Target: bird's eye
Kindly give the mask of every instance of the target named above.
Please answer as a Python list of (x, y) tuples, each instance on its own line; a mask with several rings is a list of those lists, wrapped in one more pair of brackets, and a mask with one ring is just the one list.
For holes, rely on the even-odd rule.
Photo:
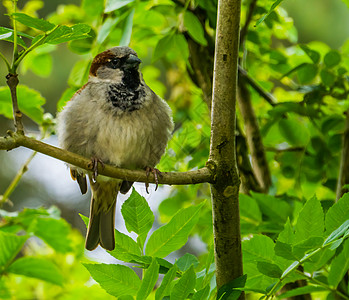
[(109, 60), (107, 65), (109, 68), (116, 69), (119, 67), (120, 67), (120, 59), (116, 58), (113, 58)]

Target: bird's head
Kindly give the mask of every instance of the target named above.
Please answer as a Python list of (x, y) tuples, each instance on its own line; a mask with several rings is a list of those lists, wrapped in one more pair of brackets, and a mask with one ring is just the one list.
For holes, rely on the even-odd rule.
[(134, 80), (138, 81), (140, 75), (138, 69), (141, 60), (137, 57), (137, 53), (132, 49), (128, 47), (113, 47), (99, 54), (93, 59), (90, 70), (90, 77), (97, 79), (106, 80), (110, 81), (114, 83), (119, 83), (123, 81), (127, 78), (134, 77)]

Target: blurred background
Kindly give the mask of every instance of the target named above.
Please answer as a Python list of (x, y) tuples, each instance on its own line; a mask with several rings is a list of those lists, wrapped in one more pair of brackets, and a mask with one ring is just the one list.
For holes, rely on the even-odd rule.
[[(71, 180), (68, 169), (63, 162), (38, 154), (29, 165), (29, 169), (10, 198), (14, 200), (12, 206), (6, 204), (3, 208), (7, 210), (19, 210), (24, 207), (32, 207), (56, 205), (60, 208), (65, 219), (84, 234), (85, 226), (77, 213), (88, 215), (90, 195), (81, 195), (77, 184)], [(349, 36), (349, 8), (340, 0), (284, 0), (282, 6), (294, 20), (295, 25), (298, 31), (299, 42), (304, 43), (316, 40), (322, 41), (337, 50)], [(52, 51), (52, 59), (46, 63), (52, 64), (52, 73), (46, 77), (39, 77), (30, 70), (20, 69), (20, 82), (38, 90), (47, 101), (44, 107), (45, 111), (50, 113), (54, 116), (56, 112), (57, 103), (68, 86), (67, 82), (72, 66), (80, 59), (80, 55), (74, 53), (67, 49), (67, 44), (57, 46), (57, 51)], [(23, 147), (9, 152), (0, 151), (0, 195), (7, 188), (17, 171), (30, 155), (31, 151)], [(136, 188), (148, 201), (153, 211), (157, 210), (158, 204), (170, 194), (171, 187), (161, 186), (159, 191), (154, 193), (153, 188), (148, 196), (145, 192), (144, 185), (139, 183)], [(65, 0), (57, 1), (44, 1), (44, 5), (38, 12), (39, 17), (46, 17), (56, 11), (62, 9), (64, 4), (81, 4), (78, 0)], [(0, 115), (0, 136), (5, 135), (7, 130), (13, 129), (13, 122)], [(4, 6), (0, 5), (0, 26), (10, 27)], [(0, 49), (9, 59), (12, 50), (11, 43), (0, 41)], [(24, 119), (27, 133), (37, 133), (38, 129), (35, 124), (28, 119)], [(5, 86), (6, 66), (0, 60), (0, 86)], [(172, 91), (166, 90), (169, 86), (163, 81), (164, 97), (170, 100), (170, 105), (173, 105), (170, 96)], [(44, 141), (57, 146), (57, 138), (53, 136)], [(121, 197), (117, 209), (117, 220), (121, 220), (120, 211), (120, 205), (125, 197)], [(150, 64), (150, 60), (142, 58), (144, 62), (143, 68)], [(123, 224), (117, 224), (118, 229), (124, 232)], [(19, 8), (25, 1), (18, 1)], [(153, 89), (152, 84), (148, 83)]]

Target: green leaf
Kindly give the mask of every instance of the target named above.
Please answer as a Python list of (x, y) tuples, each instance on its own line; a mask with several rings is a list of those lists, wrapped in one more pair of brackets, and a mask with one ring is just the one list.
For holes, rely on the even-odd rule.
[(220, 288), (219, 289), (217, 295), (217, 299), (224, 300), (238, 300), (241, 294), (241, 291), (236, 289), (237, 288), (242, 288), (245, 286), (246, 282), (247, 275), (246, 274), (244, 275), (234, 279), (226, 284), (225, 284)]
[(242, 248), (244, 253), (243, 258), (244, 264), (247, 262), (252, 262), (263, 261), (273, 263), (274, 249), (274, 243), (272, 239), (266, 236), (262, 235), (254, 235), (250, 240), (246, 240), (242, 242)]
[(333, 85), (335, 83), (336, 79), (336, 75), (334, 74), (330, 71), (329, 70), (323, 69), (320, 73), (321, 80), (325, 86), (329, 87)]
[(13, 260), (21, 249), (26, 240), (27, 240), (28, 236), (18, 236), (14, 234), (6, 233), (2, 231), (0, 231), (0, 270), (1, 270)]
[(260, 273), (272, 278), (280, 278), (283, 272), (282, 271), (278, 265), (271, 263), (262, 261), (258, 261), (257, 263), (257, 267)]
[(287, 118), (289, 119), (281, 119), (278, 124), (279, 126), (279, 130), (282, 135), (287, 141), (290, 145), (297, 146), (304, 146), (308, 143), (309, 139), (309, 134), (307, 128), (300, 122), (294, 119)]
[(318, 66), (315, 64), (310, 64), (306, 63), (301, 65), (301, 67), (297, 69), (297, 73), (298, 79), (301, 84), (305, 84), (309, 83), (316, 77), (318, 70)]
[(283, 0), (278, 0), (274, 2), (269, 10), (267, 14), (263, 15), (259, 20), (258, 19), (255, 25), (256, 26), (257, 26), (265, 20), (274, 10)]
[(298, 242), (306, 240), (312, 237), (319, 237), (323, 236), (324, 230), (324, 215), (320, 201), (314, 196), (306, 202), (299, 214), (295, 228), (295, 241)]
[(288, 260), (294, 260), (297, 258), (293, 256), (292, 245), (279, 241), (277, 241), (274, 249), (276, 255), (284, 258)]
[[(47, 101), (40, 95), (40, 93), (26, 86), (22, 85), (18, 85), (17, 89), (17, 93), (19, 109), (26, 115), (38, 124), (42, 124), (43, 120), (43, 110), (41, 106)], [(8, 87), (0, 87), (0, 114), (2, 114), (6, 117), (11, 119), (13, 118), (12, 111), (12, 104), (10, 92)]]
[(71, 242), (69, 238), (69, 234), (71, 229), (69, 224), (63, 219), (56, 219), (44, 217), (40, 217), (42, 218), (37, 218), (34, 231), (35, 235), (39, 237), (43, 240), (54, 249), (58, 252), (64, 253), (68, 252), (72, 250), (71, 246)]
[(135, 296), (137, 293), (141, 285), (141, 281), (135, 272), (131, 269), (123, 265), (109, 264), (83, 264), (90, 273), (94, 280), (98, 282), (101, 286), (104, 289), (110, 294), (116, 297), (119, 297), (125, 295), (130, 295)]
[(169, 223), (161, 227), (154, 232), (150, 237), (147, 243), (146, 248), (146, 254), (150, 256), (164, 257), (176, 250), (182, 247), (187, 241), (190, 233), (192, 229), (198, 221), (199, 215), (200, 210), (204, 203), (183, 209), (182, 209), (171, 219)]
[(330, 267), (330, 271), (328, 275), (328, 282), (331, 287), (336, 288), (347, 272), (349, 268), (349, 240), (345, 240), (342, 251), (333, 260)]
[(321, 286), (316, 286), (306, 285), (308, 286), (300, 287), (296, 288), (285, 292), (277, 296), (278, 299), (286, 299), (302, 295), (304, 295), (319, 292), (326, 291), (326, 288)]
[(39, 279), (55, 284), (62, 286), (63, 284), (63, 276), (60, 270), (55, 264), (48, 260), (43, 258), (25, 256), (27, 257), (22, 257), (14, 261), (8, 268), (8, 272), (16, 274)]
[(134, 2), (136, 0), (107, 0), (106, 3), (104, 11), (105, 13), (109, 13), (116, 10), (120, 9), (120, 8), (125, 6), (129, 4), (130, 3)]
[(104, 10), (104, 0), (83, 0), (82, 3), (82, 7), (88, 16), (97, 16), (101, 15)]
[(154, 216), (145, 198), (139, 195), (134, 188), (130, 196), (124, 203), (121, 208), (121, 212), (125, 221), (126, 228), (130, 232), (135, 232), (138, 236), (140, 243), (142, 249), (144, 244), (147, 237), (148, 233), (152, 227), (154, 220)]
[(195, 269), (198, 266), (199, 262), (196, 256), (193, 255), (189, 253), (186, 253), (185, 255), (181, 257), (176, 261), (176, 265), (177, 265), (180, 271), (184, 272), (188, 269), (193, 265)]
[(108, 253), (117, 259), (127, 262), (130, 262), (136, 259), (143, 254), (139, 246), (132, 238), (127, 235), (124, 234), (115, 229), (115, 249), (112, 251), (108, 251)]
[(330, 234), (323, 244), (324, 247), (326, 245), (333, 242), (344, 235), (349, 229), (349, 219), (348, 219), (339, 227)]
[(242, 222), (244, 222), (251, 223), (257, 225), (262, 222), (262, 215), (256, 200), (255, 199), (244, 194), (240, 194), (239, 196), (240, 212), (240, 217)]
[(172, 283), (177, 274), (178, 269), (177, 265), (175, 265), (167, 272), (162, 280), (161, 284), (157, 290), (156, 291), (155, 296), (155, 300), (160, 300), (164, 298), (164, 296), (165, 296), (169, 295), (171, 286)]
[(91, 27), (89, 25), (85, 24), (77, 24), (70, 27), (66, 26), (59, 26), (58, 28), (45, 38), (44, 42), (46, 43), (53, 44), (57, 44), (64, 43), (69, 41), (87, 38), (89, 37), (89, 32), (91, 31)]
[(158, 279), (159, 271), (159, 265), (155, 259), (154, 258), (152, 262), (150, 265), (147, 270), (145, 270), (143, 279), (139, 291), (138, 291), (136, 299), (139, 300), (147, 299), (147, 298), (152, 291)]
[(23, 13), (13, 13), (12, 15), (16, 21), (17, 21), (27, 26), (28, 27), (33, 28), (46, 32), (53, 29), (55, 26), (55, 25), (43, 19), (41, 19), (35, 18)]
[(123, 32), (119, 45), (122, 46), (128, 46), (130, 42), (131, 38), (133, 23), (133, 19), (135, 11), (135, 8), (133, 8), (130, 12), (125, 21), (125, 26), (124, 24)]
[(98, 30), (97, 41), (98, 44), (102, 44), (107, 38), (111, 33), (120, 19), (119, 17), (108, 17), (104, 22), (102, 25), (102, 27)]
[(198, 18), (190, 11), (186, 10), (184, 13), (184, 25), (187, 29), (189, 34), (193, 39), (195, 41), (204, 46), (206, 46), (207, 42), (205, 38), (204, 31), (203, 27)]
[[(6, 28), (4, 27), (0, 27), (0, 40), (3, 40), (8, 41), (13, 43), (14, 41), (13, 29)], [(24, 36), (30, 39), (34, 38), (29, 35), (23, 33), (17, 32), (18, 37), (17, 42), (19, 45), (25, 49), (27, 48), (25, 43), (21, 37), (22, 36)]]
[(316, 51), (311, 49), (306, 45), (300, 45), (300, 47), (308, 56), (312, 61), (315, 65), (316, 64), (319, 62), (320, 58), (320, 54)]
[(158, 42), (154, 50), (152, 60), (153, 62), (161, 58), (167, 54), (174, 46), (175, 48), (175, 36), (172, 31), (171, 31), (161, 39)]
[(341, 60), (341, 55), (337, 52), (339, 51), (331, 50), (325, 55), (324, 60), (325, 65), (330, 68), (335, 66), (339, 64)]
[(190, 299), (195, 300), (204, 300), (208, 299), (209, 294), (210, 290), (210, 286), (208, 283), (205, 287), (199, 290), (195, 293), (194, 294), (192, 298)]
[(80, 88), (82, 86), (86, 83), (88, 79), (91, 62), (90, 60), (83, 60), (76, 62), (76, 63), (71, 71), (71, 72), (68, 79), (68, 84), (72, 87)]
[(192, 293), (195, 287), (196, 279), (196, 275), (194, 270), (194, 266), (191, 266), (180, 278), (174, 286), (170, 294), (170, 300), (185, 300), (190, 293)]
[(76, 88), (67, 88), (63, 93), (61, 97), (57, 103), (57, 110), (58, 112), (62, 111), (67, 102), (74, 96), (78, 89)]
[(291, 212), (291, 208), (289, 204), (285, 201), (279, 198), (274, 197), (270, 195), (268, 195), (257, 193), (251, 193), (253, 198), (257, 201), (263, 214), (264, 214), (270, 218), (273, 222), (282, 223), (284, 224), (286, 221)]
[(313, 249), (321, 247), (322, 244), (324, 239), (321, 237), (312, 236), (307, 239), (303, 240), (300, 242), (294, 245), (292, 251), (295, 258), (296, 256), (296, 259), (300, 259), (308, 252)]
[(325, 218), (326, 232), (328, 233), (332, 232), (342, 225), (343, 223), (349, 219), (349, 193), (345, 193), (342, 198), (338, 200), (338, 202), (333, 205), (328, 211)]

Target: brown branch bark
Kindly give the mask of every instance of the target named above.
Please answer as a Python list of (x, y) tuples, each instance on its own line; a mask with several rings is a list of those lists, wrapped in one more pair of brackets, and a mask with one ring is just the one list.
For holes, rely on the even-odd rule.
[(6, 77), (7, 81), (7, 85), (8, 85), (10, 90), (12, 102), (14, 120), (14, 124), (16, 129), (16, 132), (20, 134), (24, 134), (24, 128), (22, 122), (22, 114), (20, 110), (19, 110), (17, 98), (17, 87), (19, 82), (18, 78), (18, 74), (13, 74), (9, 73)]
[[(63, 161), (88, 171), (91, 171), (89, 167), (91, 160), (82, 156), (76, 154), (50, 145), (17, 133), (11, 133), (11, 135), (6, 137), (0, 137), (0, 150), (10, 150), (22, 146)], [(171, 185), (179, 185), (194, 184), (206, 182), (210, 183), (214, 182), (214, 173), (208, 168), (205, 167), (198, 170), (186, 172), (161, 172), (162, 176), (159, 176), (159, 183)], [(131, 170), (119, 168), (113, 166), (105, 165), (103, 169), (99, 164), (98, 169), (98, 174), (130, 181), (155, 183), (154, 175), (150, 173), (148, 178), (145, 171), (139, 170)]]
[(262, 138), (256, 116), (252, 105), (250, 92), (248, 90), (243, 79), (240, 78), (239, 83), (239, 92), (238, 101), (241, 114), (242, 115), (245, 127), (247, 140), (249, 148), (251, 153), (253, 170), (263, 191), (266, 192), (272, 184), (270, 172), (263, 144)]
[(213, 223), (215, 247), (216, 279), (218, 289), (243, 274), (241, 244), (239, 210), (239, 191), (240, 181), (236, 165), (235, 150), (235, 137), (237, 81), (240, 14), (241, 0), (218, 0), (218, 15), (216, 37), (212, 106), (211, 123), (211, 134), (210, 159), (216, 170), (216, 182), (211, 185), (211, 194), (213, 209)]
[(349, 192), (349, 188), (345, 187), (344, 186), (349, 184), (349, 108), (346, 113), (346, 117), (345, 130), (343, 136), (342, 148), (342, 152), (340, 166), (338, 181), (337, 185), (336, 198), (337, 201), (342, 197), (344, 193)]

